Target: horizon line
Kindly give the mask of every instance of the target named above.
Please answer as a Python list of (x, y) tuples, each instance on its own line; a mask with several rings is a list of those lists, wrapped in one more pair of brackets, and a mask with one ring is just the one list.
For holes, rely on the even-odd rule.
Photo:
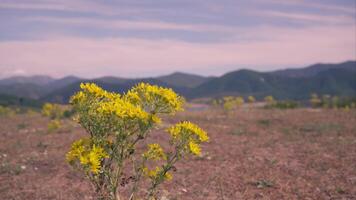
[(94, 77), (84, 77), (78, 76), (74, 74), (71, 74), (58, 77), (54, 77), (50, 75), (46, 74), (36, 74), (30, 75), (22, 74), (3, 77), (0, 78), (0, 80), (3, 80), (11, 78), (20, 77), (37, 77), (35, 76), (43, 77), (47, 77), (56, 80), (58, 80), (69, 77), (74, 77), (80, 79), (94, 80), (103, 78), (107, 77), (123, 79), (140, 79), (157, 78), (161, 77), (168, 76), (180, 73), (182, 74), (198, 76), (208, 78), (212, 78), (224, 76), (226, 74), (233, 72), (244, 70), (248, 70), (257, 72), (262, 73), (269, 73), (278, 71), (289, 70), (295, 70), (308, 68), (317, 65), (334, 65), (346, 63), (351, 62), (356, 62), (356, 58), (355, 60), (351, 59), (340, 62), (317, 62), (313, 64), (310, 64), (306, 66), (297, 67), (293, 67), (268, 70), (264, 71), (265, 70), (258, 70), (247, 68), (242, 68), (225, 72), (220, 75), (204, 75), (193, 73), (181, 71), (174, 71), (170, 73), (160, 74), (162, 75), (149, 76), (125, 77), (110, 75), (105, 75)]

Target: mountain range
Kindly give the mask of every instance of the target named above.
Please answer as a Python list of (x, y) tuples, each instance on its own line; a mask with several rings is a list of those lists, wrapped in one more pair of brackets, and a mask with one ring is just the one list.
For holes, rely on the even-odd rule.
[(230, 72), (218, 77), (208, 77), (178, 72), (169, 75), (149, 78), (142, 78), (132, 79), (109, 76), (92, 79), (85, 79), (73, 76), (69, 76), (59, 79), (55, 79), (48, 76), (19, 76), (7, 78), (0, 80), (0, 96), (12, 96), (24, 99), (28, 99), (61, 103), (66, 103), (73, 94), (79, 90), (79, 84), (82, 82), (94, 82), (109, 91), (124, 92), (134, 85), (140, 82), (144, 82), (172, 88), (177, 92), (189, 99), (234, 95), (247, 96), (252, 95), (260, 99), (267, 95), (272, 95), (278, 99), (292, 99), (301, 100), (309, 98), (311, 93), (326, 94), (342, 96), (356, 96), (356, 61), (349, 61), (337, 64), (317, 64), (303, 68), (287, 69), (268, 72), (260, 72), (244, 69)]

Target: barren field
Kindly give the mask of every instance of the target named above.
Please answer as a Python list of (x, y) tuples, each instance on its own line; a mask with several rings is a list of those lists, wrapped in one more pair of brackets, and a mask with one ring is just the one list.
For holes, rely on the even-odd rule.
[[(160, 128), (150, 134), (150, 140), (166, 141), (167, 135), (164, 131), (165, 127), (172, 123), (182, 120), (189, 120), (198, 124), (206, 130), (210, 137), (210, 142), (203, 145), (203, 155), (199, 158), (188, 158), (178, 164), (173, 180), (162, 185), (161, 199), (183, 199), (196, 200), (219, 199), (223, 200), (252, 199), (356, 199), (356, 111), (302, 109), (288, 110), (279, 110), (253, 109), (243, 108), (228, 114), (220, 110), (186, 111), (178, 114), (178, 118), (166, 118)], [(92, 199), (91, 187), (84, 177), (69, 166), (65, 161), (65, 154), (74, 140), (84, 136), (85, 132), (77, 125), (69, 120), (63, 122), (64, 126), (55, 132), (47, 133), (47, 119), (35, 113), (4, 117), (0, 117), (0, 199), (12, 200), (63, 199), (68, 200), (81, 199)]]

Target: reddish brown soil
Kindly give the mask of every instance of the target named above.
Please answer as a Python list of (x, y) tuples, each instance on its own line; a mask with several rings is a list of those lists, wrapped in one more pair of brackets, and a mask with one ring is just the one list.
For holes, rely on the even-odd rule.
[[(187, 199), (196, 200), (219, 199), (223, 200), (252, 199), (356, 199), (356, 110), (350, 112), (330, 110), (312, 110), (308, 109), (286, 110), (242, 109), (227, 115), (220, 111), (211, 110), (180, 113), (176, 119), (170, 118), (166, 120), (166, 125), (185, 119), (190, 120), (198, 124), (208, 131), (211, 141), (203, 146), (204, 155), (199, 158), (188, 158), (177, 165), (178, 170), (174, 175), (174, 179), (162, 185), (163, 194), (169, 199)], [(69, 121), (64, 122), (64, 127), (54, 133), (47, 133), (47, 126), (48, 120), (36, 114), (7, 117), (0, 117), (0, 199), (12, 200), (35, 199), (64, 199), (68, 200), (81, 199), (92, 199), (91, 187), (84, 177), (65, 163), (65, 154), (72, 141), (85, 135), (84, 131), (77, 125)], [(150, 140), (166, 140), (166, 134), (161, 128), (151, 134)]]

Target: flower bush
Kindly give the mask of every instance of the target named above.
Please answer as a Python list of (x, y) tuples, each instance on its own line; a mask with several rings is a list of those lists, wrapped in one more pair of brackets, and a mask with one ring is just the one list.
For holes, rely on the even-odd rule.
[(313, 93), (312, 95), (311, 93), (310, 103), (313, 108), (317, 108), (317, 107), (321, 106), (321, 100), (318, 96), (317, 94)]
[[(164, 150), (160, 144), (156, 143), (148, 144), (143, 153), (138, 150), (137, 145), (144, 142), (152, 128), (161, 123), (163, 114), (173, 115), (178, 111), (182, 110), (184, 102), (183, 98), (176, 94), (173, 90), (144, 83), (139, 83), (123, 95), (106, 91), (93, 83), (81, 83), (81, 90), (69, 100), (76, 112), (75, 119), (87, 132), (88, 136), (73, 143), (66, 157), (67, 161), (73, 166), (83, 171), (94, 187), (98, 199), (105, 199), (114, 200), (119, 199), (122, 194), (118, 189), (119, 184), (130, 184), (131, 188), (127, 199), (156, 199), (158, 186), (162, 183), (173, 178), (171, 173), (176, 162), (188, 155), (201, 155), (200, 144), (209, 140), (207, 133), (193, 123), (186, 121), (180, 122), (168, 128), (167, 131), (170, 136), (170, 142), (171, 146), (169, 150)], [(144, 186), (148, 186), (144, 195), (137, 191)], [(128, 167), (133, 169), (125, 171)], [(128, 171), (132, 174), (128, 177)]]
[(5, 106), (0, 105), (0, 116), (13, 116), (15, 113), (15, 111), (8, 107), (3, 107)]
[(250, 103), (254, 103), (256, 100), (254, 96), (248, 96), (248, 102)]
[(269, 95), (270, 96), (266, 96), (264, 99), (264, 100), (266, 104), (266, 106), (273, 106), (276, 102), (276, 101), (273, 96)]
[(48, 123), (47, 128), (48, 132), (52, 132), (60, 128), (61, 126), (61, 124), (60, 120), (64, 115), (64, 111), (61, 107), (60, 105), (56, 104), (49, 103), (45, 103), (42, 108), (41, 112), (43, 116), (50, 118), (51, 121)]

